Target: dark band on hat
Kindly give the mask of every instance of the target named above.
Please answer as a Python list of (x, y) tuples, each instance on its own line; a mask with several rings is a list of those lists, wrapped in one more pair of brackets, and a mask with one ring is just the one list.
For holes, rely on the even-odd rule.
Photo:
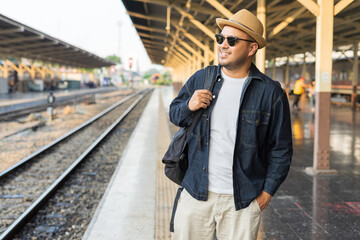
[[(230, 20), (227, 21), (230, 21), (240, 25), (250, 30), (255, 33), (253, 30), (246, 26), (236, 21), (228, 19)], [(226, 25), (226, 24), (225, 23), (225, 25)]]

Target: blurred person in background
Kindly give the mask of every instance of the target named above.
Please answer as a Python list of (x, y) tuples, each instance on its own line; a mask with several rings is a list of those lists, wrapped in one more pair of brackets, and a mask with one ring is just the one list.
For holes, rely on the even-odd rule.
[(293, 109), (293, 110), (298, 111), (300, 110), (299, 103), (300, 99), (302, 95), (305, 91), (305, 88), (304, 77), (300, 77), (300, 79), (299, 79), (295, 82), (295, 86), (293, 91), (295, 98), (295, 99), (292, 105)]

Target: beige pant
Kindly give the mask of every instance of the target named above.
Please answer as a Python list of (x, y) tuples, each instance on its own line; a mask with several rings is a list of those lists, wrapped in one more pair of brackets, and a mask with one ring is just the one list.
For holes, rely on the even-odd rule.
[(261, 211), (256, 199), (246, 208), (235, 212), (234, 200), (233, 195), (225, 194), (220, 194), (209, 192), (207, 201), (199, 201), (195, 199), (184, 189), (181, 194), (177, 208), (174, 221), (174, 232), (172, 236), (172, 240), (213, 240), (215, 233), (218, 240), (256, 240), (261, 218)]

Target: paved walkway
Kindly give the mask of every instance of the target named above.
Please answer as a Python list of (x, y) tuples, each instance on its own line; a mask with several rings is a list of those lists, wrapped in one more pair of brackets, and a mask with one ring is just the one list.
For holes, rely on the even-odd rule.
[[(331, 116), (331, 167), (338, 170), (338, 174), (331, 176), (309, 176), (304, 171), (306, 167), (312, 166), (312, 162), (314, 131), (314, 115), (306, 106), (303, 112), (292, 113), (292, 122), (294, 142), (294, 156), (289, 176), (280, 188), (268, 207), (263, 213), (258, 239), (294, 239), (336, 239), (347, 240), (360, 239), (360, 112), (352, 112), (349, 108), (341, 107), (332, 107)], [(163, 174), (163, 166), (160, 162), (161, 157), (167, 147), (174, 129), (168, 125), (168, 106), (173, 96), (172, 88), (164, 87), (155, 90), (149, 103), (145, 110), (124, 154), (94, 218), (83, 239), (170, 239), (170, 234), (168, 230), (172, 202), (175, 195), (176, 186), (168, 181)]]
[(290, 172), (286, 180), (272, 200), (269, 208), (264, 211), (263, 216), (261, 230), (262, 235), (260, 239), (360, 239), (360, 115), (360, 111), (352, 112), (349, 108), (333, 106), (331, 110), (331, 131), (330, 135), (331, 153), (331, 168), (338, 170), (338, 174), (331, 176), (310, 176), (305, 173), (304, 169), (313, 165), (314, 123), (314, 114), (305, 107), (305, 112), (292, 113), (292, 123), (294, 143), (294, 156)]
[(95, 240), (128, 240), (138, 239), (144, 240), (149, 239), (170, 239), (169, 224), (173, 200), (177, 187), (165, 178), (161, 161), (162, 154), (166, 149), (170, 141), (169, 125), (166, 116), (166, 112), (163, 99), (169, 102), (169, 94), (171, 97), (172, 88), (159, 88), (154, 91), (150, 100), (144, 111), (123, 155), (101, 202), (98, 207), (94, 217), (82, 239)]

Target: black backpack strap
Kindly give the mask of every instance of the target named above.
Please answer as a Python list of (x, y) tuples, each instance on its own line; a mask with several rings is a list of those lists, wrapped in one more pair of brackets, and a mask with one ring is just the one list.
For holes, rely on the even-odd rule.
[(174, 200), (173, 208), (170, 222), (170, 232), (174, 232), (174, 220), (177, 207), (179, 198), (180, 198), (181, 192), (183, 191), (183, 187), (180, 187), (177, 192), (176, 196)]
[[(205, 77), (203, 85), (203, 89), (206, 89), (212, 92), (216, 78), (216, 72), (217, 66), (213, 65), (212, 65), (205, 68)], [(198, 121), (204, 110), (205, 109), (199, 109), (195, 114), (192, 123), (187, 132), (187, 138), (186, 142), (187, 142), (195, 126)]]
[[(203, 89), (207, 89), (211, 92), (212, 92), (214, 84), (216, 80), (216, 72), (217, 66), (213, 65), (214, 66), (209, 66), (205, 68), (205, 77), (203, 87)], [(184, 188), (180, 187), (177, 192), (176, 196), (174, 200), (173, 208), (170, 223), (170, 232), (174, 232), (174, 220), (177, 207), (178, 201), (183, 190), (183, 189)], [(197, 122), (202, 114), (204, 110), (205, 109), (199, 109), (196, 113), (194, 117), (193, 121), (191, 125), (187, 130), (187, 137), (186, 142), (188, 141), (191, 134)], [(200, 142), (198, 142), (198, 145), (200, 145)], [(185, 147), (186, 143), (184, 146)]]
[(212, 65), (205, 68), (205, 78), (203, 86), (203, 89), (207, 89), (211, 92), (212, 92), (214, 84), (216, 80), (216, 74), (217, 66), (213, 65)]

